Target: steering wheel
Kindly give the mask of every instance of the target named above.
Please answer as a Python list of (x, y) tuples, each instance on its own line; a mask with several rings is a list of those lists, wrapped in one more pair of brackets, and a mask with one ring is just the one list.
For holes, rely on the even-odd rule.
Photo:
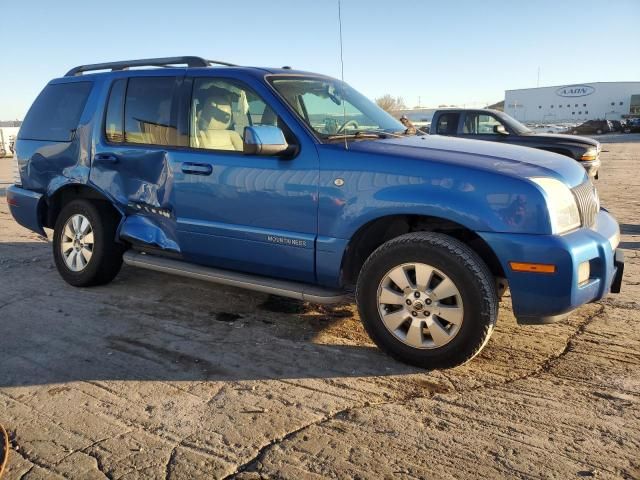
[(352, 125), (357, 129), (359, 128), (359, 124), (354, 120), (349, 120), (345, 122), (336, 130), (336, 133), (340, 133), (344, 131), (345, 130), (347, 126)]

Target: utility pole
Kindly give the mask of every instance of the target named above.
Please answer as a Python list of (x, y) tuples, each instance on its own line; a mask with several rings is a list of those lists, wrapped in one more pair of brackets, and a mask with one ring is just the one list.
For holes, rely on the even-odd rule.
[(537, 86), (539, 89), (540, 83), (540, 66), (538, 66), (537, 75)]

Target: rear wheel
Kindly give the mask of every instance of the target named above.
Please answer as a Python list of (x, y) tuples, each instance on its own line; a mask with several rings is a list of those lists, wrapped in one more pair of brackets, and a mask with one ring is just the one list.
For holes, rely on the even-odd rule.
[(118, 220), (117, 216), (104, 204), (98, 202), (94, 203), (86, 200), (74, 200), (64, 207), (57, 219), (54, 230), (53, 247), (54, 258), (58, 271), (65, 281), (73, 286), (84, 287), (104, 284), (110, 282), (121, 269), (123, 246), (115, 242), (115, 237)]
[(365, 263), (359, 276), (356, 293), (357, 303), (364, 326), (374, 342), (383, 350), (400, 361), (424, 368), (444, 368), (459, 365), (470, 360), (481, 351), (489, 339), (497, 318), (498, 301), (494, 279), (484, 262), (468, 247), (456, 239), (438, 233), (416, 232), (397, 237), (378, 248)]

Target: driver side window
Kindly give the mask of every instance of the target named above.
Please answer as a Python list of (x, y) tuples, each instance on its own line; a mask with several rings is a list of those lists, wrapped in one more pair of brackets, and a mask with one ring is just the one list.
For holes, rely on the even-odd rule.
[(503, 125), (496, 117), (486, 114), (474, 113), (470, 113), (465, 116), (463, 131), (464, 134), (477, 135), (497, 135), (498, 133), (494, 131), (494, 126)]
[(266, 125), (280, 125), (279, 119), (270, 107), (251, 89), (243, 84), (225, 79), (205, 78), (197, 78), (194, 82), (191, 104), (190, 125), (190, 146), (194, 148), (213, 150), (234, 151), (243, 152), (243, 139), (245, 126)]

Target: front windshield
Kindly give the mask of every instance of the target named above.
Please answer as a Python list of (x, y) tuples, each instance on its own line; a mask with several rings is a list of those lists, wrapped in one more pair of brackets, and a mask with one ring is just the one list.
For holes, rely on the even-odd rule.
[(331, 79), (306, 77), (276, 77), (271, 80), (272, 84), (288, 103), (311, 128), (320, 136), (328, 139), (344, 135), (356, 135), (360, 133), (401, 133), (405, 131), (405, 127), (390, 115), (357, 91), (340, 81)]
[(499, 116), (502, 121), (511, 129), (517, 133), (515, 134), (521, 135), (534, 133), (533, 131), (524, 125), (514, 118), (509, 115), (505, 113), (501, 113)]

